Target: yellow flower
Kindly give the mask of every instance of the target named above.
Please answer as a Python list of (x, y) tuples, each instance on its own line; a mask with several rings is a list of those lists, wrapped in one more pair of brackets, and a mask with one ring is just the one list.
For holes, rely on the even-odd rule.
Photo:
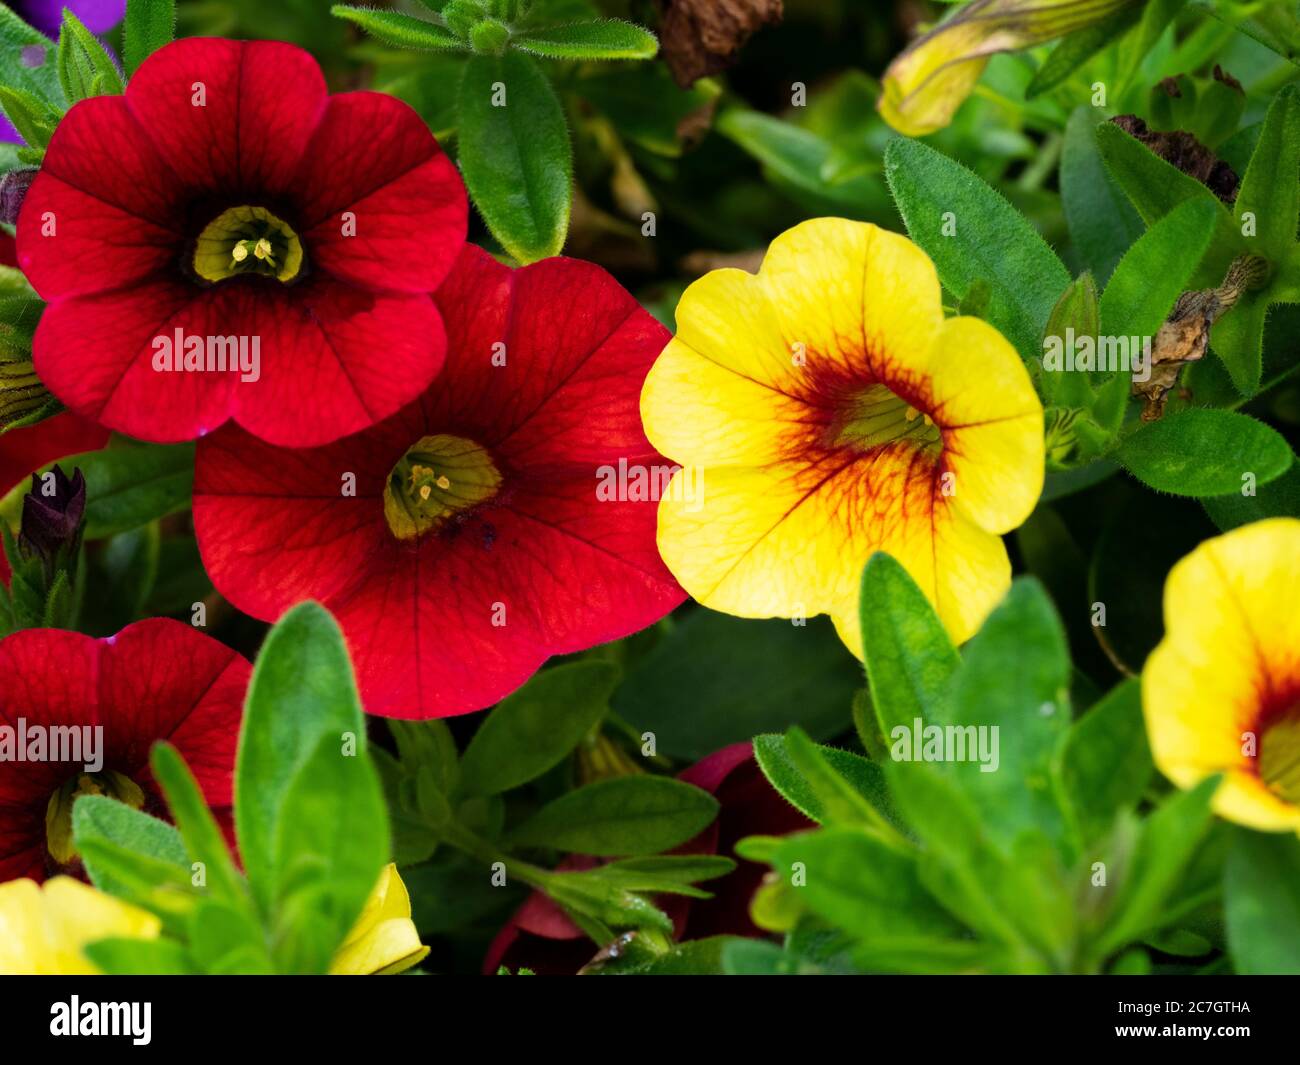
[(383, 975), (399, 973), (414, 966), (429, 953), (429, 948), (422, 945), (412, 919), (409, 895), (394, 865), (390, 863), (384, 870), (376, 887), (348, 937), (336, 953), (330, 968), (332, 975)]
[(159, 919), (67, 876), (58, 876), (40, 885), (27, 878), (0, 883), (0, 975), (87, 975), (99, 972), (83, 955), (82, 947), (102, 939), (119, 937), (153, 939), (160, 933)]
[(1000, 536), (1025, 520), (1041, 492), (1044, 464), (1043, 413), (1027, 372), (1012, 346), (986, 322), (966, 317), (944, 319), (937, 273), (927, 256), (905, 237), (863, 223), (823, 218), (801, 224), (773, 241), (758, 276), (732, 269), (712, 272), (689, 287), (677, 309), (678, 334), (655, 363), (642, 394), (642, 415), (649, 440), (682, 468), (666, 491), (659, 510), (659, 549), (671, 571), (697, 602), (743, 617), (831, 615), (846, 645), (860, 654), (857, 603), (861, 570), (873, 551), (887, 551), (900, 561), (927, 594), (955, 640), (970, 637), (1010, 584), (1010, 564)]
[(1205, 542), (1175, 566), (1166, 583), (1164, 597), (1165, 636), (1147, 660), (1142, 679), (1143, 704), (1153, 757), (1160, 770), (1179, 787), (1189, 788), (1210, 774), (1224, 773), (1213, 804), (1220, 816), (1261, 830), (1300, 830), (1300, 521), (1280, 517), (1245, 526)]
[(884, 73), (878, 108), (883, 118), (895, 129), (909, 136), (922, 136), (947, 126), (982, 74), (990, 56), (998, 52), (1025, 49), (1079, 30), (1110, 16), (1136, 0), (973, 0), (912, 44), (892, 62)]

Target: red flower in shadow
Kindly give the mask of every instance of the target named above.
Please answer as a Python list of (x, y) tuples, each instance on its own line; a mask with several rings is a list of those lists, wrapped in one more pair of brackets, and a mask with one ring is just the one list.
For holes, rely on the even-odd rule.
[[(148, 767), (149, 750), (157, 740), (173, 743), (188, 763), (214, 812), (228, 826), (238, 728), (251, 666), (243, 657), (183, 623), (153, 618), (130, 626), (114, 637), (98, 640), (74, 632), (40, 629), (20, 631), (0, 641), (0, 867), (0, 882), (24, 876), (39, 880), (77, 864), (65, 851), (70, 810), (77, 794), (102, 793), (121, 798), (157, 815), (165, 815), (165, 806)], [(99, 745), (88, 729), (103, 728)]]

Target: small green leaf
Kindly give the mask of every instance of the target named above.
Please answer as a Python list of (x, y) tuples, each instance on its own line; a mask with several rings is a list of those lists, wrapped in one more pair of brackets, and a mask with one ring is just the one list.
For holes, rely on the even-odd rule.
[(928, 600), (900, 563), (885, 553), (875, 553), (868, 561), (862, 577), (860, 608), (865, 661), (873, 699), (882, 732), (887, 736), (898, 725), (910, 728), (915, 718), (932, 716), (961, 660)]
[(397, 47), (425, 51), (466, 51), (467, 42), (445, 27), (401, 13), (337, 4), (330, 8), (332, 15), (350, 21), (380, 41)]
[(513, 36), (511, 42), (514, 46), (540, 56), (561, 59), (652, 59), (658, 51), (658, 41), (652, 33), (632, 23), (616, 19), (611, 19), (521, 31)]
[(123, 90), (123, 83), (113, 60), (100, 42), (84, 25), (71, 10), (64, 9), (63, 22), (57, 48), (57, 62), (60, 80), (69, 104), (94, 96), (120, 94)]
[(321, 605), (307, 601), (287, 612), (268, 634), (256, 663), (247, 697), (236, 762), (234, 795), (235, 817), (241, 858), (254, 892), (265, 913), (270, 911), (275, 894), (278, 863), (276, 846), (286, 795), (325, 738), (341, 746), (350, 736), (355, 743), (364, 744), (364, 721), (343, 636), (332, 616)]
[(1136, 24), (1143, 10), (1139, 5), (1131, 5), (1106, 19), (1068, 35), (1050, 53), (1025, 89), (1025, 99), (1031, 99), (1060, 85), (1093, 56), (1121, 37)]
[(1122, 443), (1114, 456), (1136, 478), (1155, 490), (1190, 497), (1222, 496), (1239, 491), (1249, 482), (1259, 486), (1282, 476), (1292, 464), (1293, 456), (1290, 446), (1276, 430), (1242, 413), (1194, 407), (1145, 424)]
[(836, 748), (815, 746), (799, 729), (792, 729), (790, 735), (759, 735), (753, 741), (755, 757), (764, 774), (775, 789), (804, 815), (819, 823), (846, 823), (879, 827), (882, 820), (892, 820), (891, 804), (880, 766), (854, 753)]
[(1212, 821), (1211, 800), (1220, 780), (1212, 776), (1187, 792), (1177, 792), (1168, 798), (1144, 821), (1138, 837), (1131, 866), (1118, 889), (1113, 908), (1096, 946), (1097, 951), (1103, 958), (1166, 926), (1175, 915), (1166, 907), (1167, 900), (1179, 887), (1182, 879)]
[(1209, 245), (1218, 213), (1214, 205), (1202, 199), (1193, 199), (1180, 204), (1152, 226), (1136, 241), (1119, 262), (1101, 298), (1100, 307), (1102, 332), (1112, 337), (1153, 338), (1165, 320), (1179, 295), (1189, 287), (1189, 282)]
[(1267, 834), (1236, 827), (1228, 858), (1225, 882), (1225, 908), (1229, 947), (1237, 972), (1247, 975), (1300, 975), (1300, 842), (1293, 833)]
[(993, 290), (986, 319), (1002, 331), (1027, 361), (1040, 355), (1042, 331), (1052, 309), (1071, 278), (1059, 259), (1025, 217), (1003, 197), (965, 167), (920, 142), (901, 137), (890, 141), (885, 152), (885, 175), (911, 237), (931, 256), (944, 287), (960, 298), (982, 277)]
[(60, 118), (59, 113), (39, 97), (26, 91), (6, 86), (0, 86), (0, 109), (27, 144), (41, 149), (48, 145)]
[(562, 105), (533, 58), (511, 51), (502, 56), (476, 55), (467, 63), (459, 94), (459, 159), (470, 195), (495, 237), (516, 260), (526, 264), (560, 253), (568, 231), (572, 188), (572, 153)]
[(1107, 168), (1117, 183), (1124, 191), (1142, 219), (1150, 227), (1175, 207), (1189, 199), (1201, 199), (1218, 205), (1221, 216), (1220, 225), (1236, 231), (1231, 217), (1205, 185), (1163, 160), (1113, 122), (1107, 122), (1099, 126), (1096, 133), (1098, 147)]
[[(72, 816), (74, 843), (80, 854), (86, 842), (94, 840), (107, 843), (175, 867), (176, 873), (188, 881), (190, 874), (190, 858), (180, 834), (173, 826), (106, 796), (87, 795), (80, 798), (74, 804)], [(87, 874), (95, 886), (110, 894), (123, 896), (126, 886), (114, 881), (111, 868), (102, 868), (92, 859), (82, 857)]]
[(582, 661), (564, 664), (544, 670), (499, 705), (485, 719), (464, 753), (461, 765), (461, 790), (468, 796), (496, 795), (531, 781), (559, 763), (598, 725), (608, 710), (609, 699), (620, 677), (618, 668), (607, 662)]
[(124, 29), (124, 58), (127, 74), (132, 75), (149, 56), (173, 40), (176, 20), (175, 0), (127, 0)]
[(6, 4), (0, 4), (0, 84), (35, 96), (58, 113), (67, 106), (57, 74), (56, 51), (54, 43), (25, 22)]
[(274, 955), (278, 972), (323, 973), (360, 914), (389, 856), (389, 838), (383, 794), (375, 769), (364, 749), (364, 731), (358, 733), (356, 747), (349, 748), (336, 736), (322, 735), (314, 750), (285, 789), (276, 824), (274, 843)]
[(1234, 212), (1239, 221), (1247, 213), (1254, 214), (1256, 236), (1245, 238), (1251, 250), (1277, 265), (1291, 256), (1296, 244), (1297, 226), (1300, 222), (1300, 88), (1292, 85), (1281, 89), (1270, 105), (1258, 143), (1240, 187), (1234, 206)]
[(174, 746), (163, 741), (154, 746), (149, 760), (152, 772), (163, 792), (191, 859), (204, 864), (207, 884), (217, 897), (232, 903), (242, 902), (245, 897), (245, 886), (228, 849), (224, 837), (191, 772)]
[(120, 938), (109, 938), (90, 943), (82, 951), (95, 966), (107, 975), (164, 976), (195, 975), (199, 973), (182, 944), (168, 939), (145, 940)]
[(564, 795), (544, 807), (511, 834), (512, 843), (522, 846), (542, 846), (596, 856), (634, 856), (655, 854), (677, 846), (694, 837), (714, 820), (719, 805), (711, 795), (686, 783), (659, 776), (631, 775), (593, 783)]

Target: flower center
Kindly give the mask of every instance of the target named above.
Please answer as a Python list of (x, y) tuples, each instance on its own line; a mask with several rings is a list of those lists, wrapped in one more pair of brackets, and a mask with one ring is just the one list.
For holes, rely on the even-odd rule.
[(204, 228), (196, 243), (193, 265), (198, 276), (208, 281), (216, 282), (243, 275), (254, 274), (270, 277), (282, 282), (292, 281), (301, 272), (304, 256), (300, 239), (288, 224), (265, 209), (253, 206), (240, 206), (226, 210)]
[(847, 445), (866, 451), (898, 442), (910, 443), (919, 450), (937, 452), (942, 450), (942, 437), (939, 429), (928, 415), (912, 406), (883, 384), (874, 384), (856, 396), (847, 406), (842, 417), (834, 427), (835, 444)]
[(1300, 805), (1300, 714), (1290, 714), (1265, 730), (1259, 740), (1258, 770), (1261, 780), (1275, 794), (1288, 803)]
[(46, 812), (47, 850), (54, 861), (61, 866), (69, 865), (77, 856), (73, 845), (72, 814), (75, 800), (82, 795), (103, 795), (116, 799), (137, 810), (143, 808), (145, 796), (141, 788), (129, 777), (110, 769), (95, 773), (81, 773), (67, 781), (51, 795)]
[(490, 499), (496, 494), (502, 479), (488, 451), (470, 440), (446, 434), (422, 437), (393, 468), (384, 491), (384, 514), (390, 528), (399, 541), (414, 539), (442, 526), (451, 519)]

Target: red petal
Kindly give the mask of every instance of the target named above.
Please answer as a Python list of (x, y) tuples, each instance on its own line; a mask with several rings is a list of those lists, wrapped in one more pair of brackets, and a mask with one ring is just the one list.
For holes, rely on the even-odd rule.
[(39, 171), (23, 202), (17, 226), (17, 252), (20, 265), (39, 294), (47, 300), (123, 287), (173, 265), (182, 239), (179, 192), (153, 146), (121, 97), (96, 97), (76, 104), (58, 125)]
[[(260, 436), (289, 446), (310, 446), (354, 432), (392, 413), (427, 387), (441, 366), (445, 348), (437, 310), (428, 296), (376, 293), (321, 278), (287, 289), (253, 279), (202, 289), (180, 282), (161, 281), (134, 289), (62, 301), (46, 308), (34, 344), (37, 373), (68, 407), (133, 437), (158, 442), (175, 442), (206, 434), (232, 417)], [(184, 337), (237, 336), (260, 340), (260, 378), (246, 381), (233, 371), (164, 372), (154, 369), (154, 339), (173, 336), (178, 328)]]
[[(153, 54), (130, 79), (125, 99), (172, 171), (167, 180), (179, 182), (189, 194), (216, 192), (225, 203), (261, 202), (289, 193), (306, 146), (323, 114), (327, 98), (325, 81), (317, 63), (308, 53), (292, 45), (270, 41), (234, 41), (192, 37), (175, 42)], [(202, 93), (202, 107), (195, 102)]]
[(380, 93), (362, 92), (333, 96), (307, 153), (294, 190), (310, 261), (319, 269), (366, 286), (408, 292), (432, 292), (450, 271), (467, 235), (468, 203), (460, 176), (416, 112), (403, 102)]

